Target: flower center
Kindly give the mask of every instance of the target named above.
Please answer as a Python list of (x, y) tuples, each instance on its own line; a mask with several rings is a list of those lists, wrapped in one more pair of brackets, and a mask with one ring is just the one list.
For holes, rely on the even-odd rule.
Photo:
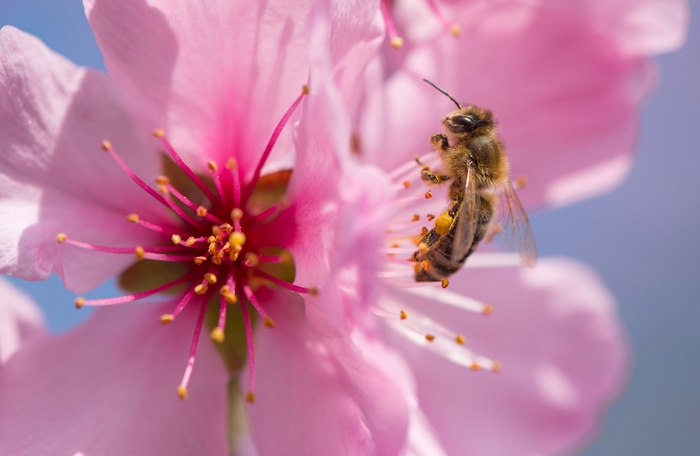
[[(198, 305), (200, 309), (184, 374), (177, 393), (184, 400), (187, 396), (187, 387), (193, 370), (198, 342), (208, 308), (213, 308), (218, 314), (210, 334), (212, 340), (222, 347), (226, 340), (227, 312), (234, 304), (239, 310), (246, 341), (245, 348), (249, 369), (249, 390), (246, 397), (249, 402), (254, 402), (255, 366), (252, 333), (255, 318), (261, 318), (267, 328), (276, 326), (256, 296), (256, 290), (262, 287), (274, 288), (281, 287), (297, 293), (316, 294), (317, 290), (294, 285), (295, 268), (291, 254), (275, 243), (275, 237), (258, 233), (290, 205), (284, 193), (291, 174), (288, 170), (261, 176), (261, 170), (282, 130), (308, 90), (305, 86), (304, 91), (286, 112), (274, 131), (250, 180), (245, 183), (236, 160), (230, 157), (223, 166), (210, 160), (208, 164), (209, 175), (205, 177), (196, 174), (180, 157), (161, 130), (154, 132), (171, 159), (174, 171), (170, 177), (157, 176), (155, 189), (149, 186), (129, 168), (107, 140), (101, 146), (143, 191), (177, 216), (169, 223), (154, 223), (136, 213), (127, 214), (127, 221), (157, 233), (158, 240), (152, 245), (135, 246), (131, 248), (113, 247), (87, 243), (72, 239), (62, 233), (57, 236), (57, 241), (86, 249), (115, 254), (134, 254), (139, 261), (122, 275), (120, 282), (136, 292), (118, 297), (94, 300), (76, 299), (76, 307), (116, 305), (142, 299), (167, 290), (173, 295), (173, 310), (161, 316), (161, 323), (168, 324), (178, 317), (186, 306)], [(176, 278), (163, 281), (163, 276), (172, 275), (174, 270)], [(189, 185), (194, 191), (181, 191)]]

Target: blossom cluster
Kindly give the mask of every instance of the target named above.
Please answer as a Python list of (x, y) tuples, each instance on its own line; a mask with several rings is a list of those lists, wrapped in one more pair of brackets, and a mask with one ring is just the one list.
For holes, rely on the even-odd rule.
[(441, 186), (426, 187), (415, 160), (441, 166), (430, 142), (451, 102), (422, 81), (428, 79), (447, 89), (454, 98), (492, 109), (508, 151), (511, 175), (528, 178), (519, 195), (527, 211), (552, 208), (605, 192), (621, 181), (631, 166), (640, 103), (653, 87), (656, 74), (648, 56), (679, 47), (684, 37), (685, 3), (679, 0), (474, 1), (470, 0), (364, 0), (244, 1), (84, 0), (86, 15), (105, 60), (107, 74), (74, 65), (31, 36), (9, 25), (0, 29), (0, 272), (28, 280), (43, 280), (55, 272), (78, 295), (116, 276), (125, 293), (102, 299), (76, 298), (75, 307), (98, 307), (87, 323), (62, 335), (46, 335), (39, 310), (12, 289), (3, 292), (0, 311), (0, 454), (276, 454), (325, 455), (557, 454), (580, 446), (594, 433), (603, 408), (623, 386), (627, 365), (627, 347), (612, 297), (593, 270), (568, 258), (541, 258), (536, 269), (521, 269), (512, 255), (485, 245), (444, 285), (414, 281), (416, 238), (448, 204)]

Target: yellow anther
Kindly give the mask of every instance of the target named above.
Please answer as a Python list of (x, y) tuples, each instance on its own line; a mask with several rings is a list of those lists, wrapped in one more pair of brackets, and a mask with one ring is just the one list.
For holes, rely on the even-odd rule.
[(417, 263), (413, 265), (414, 272), (418, 273), (419, 272), (422, 270), (421, 264), (419, 263)]
[(432, 214), (427, 214), (427, 217), (428, 221), (431, 221), (435, 219), (435, 216)]
[(251, 404), (255, 402), (255, 396), (253, 392), (251, 391), (250, 391), (246, 394), (246, 398), (247, 402), (251, 403)]
[(470, 369), (476, 371), (480, 370), (481, 366), (477, 363), (475, 362), (471, 364)]
[(421, 236), (424, 236), (428, 233), (429, 229), (428, 231), (427, 227), (422, 227), (421, 230)]
[(500, 372), (502, 368), (502, 364), (498, 361), (494, 361), (492, 369), (492, 372), (496, 373)]
[(197, 258), (196, 256), (193, 260), (196, 265), (200, 265), (207, 260), (207, 257), (203, 256), (198, 256)]
[(169, 194), (169, 190), (166, 185), (157, 185), (157, 188), (158, 192), (164, 195), (168, 195)]
[(160, 185), (166, 185), (170, 183), (169, 177), (161, 175), (156, 177), (155, 182)]
[(266, 327), (270, 328), (274, 328), (275, 326), (274, 322), (270, 317), (266, 317), (264, 320), (264, 323)]
[(211, 260), (213, 264), (220, 265), (221, 263), (221, 261), (224, 255), (224, 252), (222, 251), (218, 251), (212, 256)]
[(490, 304), (485, 304), (483, 310), (482, 309), (482, 314), (487, 315), (491, 315), (493, 311), (493, 306)]
[(435, 337), (435, 336), (431, 334), (427, 334), (426, 333), (425, 338), (428, 342), (430, 342), (434, 341)]
[(174, 315), (170, 314), (165, 314), (161, 316), (160, 319), (161, 324), (167, 324), (171, 323), (174, 319)]
[(138, 245), (135, 249), (135, 254), (137, 259), (141, 259), (144, 258), (145, 254), (143, 247), (139, 246)]
[(403, 310), (401, 310), (400, 313), (400, 318), (401, 320), (405, 320), (408, 316), (407, 312)]
[(230, 286), (228, 285), (222, 285), (224, 286), (220, 287), (219, 292), (221, 295), (225, 295), (228, 293), (230, 293)]
[(420, 220), (420, 215), (418, 214), (414, 214), (412, 218), (412, 221), (415, 222), (419, 220)]
[(227, 303), (230, 304), (235, 304), (239, 301), (238, 300), (235, 294), (230, 292), (227, 293), (223, 295)]
[(243, 217), (243, 212), (241, 209), (237, 208), (236, 208), (231, 211), (231, 218), (233, 221), (237, 221), (242, 219)]
[(101, 142), (101, 148), (106, 152), (112, 150), (112, 146), (110, 142), (106, 140), (105, 140)]
[(59, 243), (63, 243), (67, 238), (67, 236), (63, 233), (59, 233), (56, 237), (56, 241)]
[(153, 133), (154, 136), (160, 138), (165, 136), (165, 133), (163, 129), (155, 129)]
[(188, 392), (186, 387), (181, 385), (178, 388), (178, 395), (180, 399), (185, 400), (188, 398)]
[(212, 160), (208, 160), (207, 165), (210, 170), (211, 171), (215, 171), (218, 169), (218, 165)]
[(227, 223), (223, 223), (223, 224), (219, 226), (219, 227), (224, 234), (229, 233), (232, 231), (233, 231), (233, 226)]
[(171, 240), (173, 244), (178, 245), (182, 242), (182, 238), (178, 234), (174, 234), (171, 236)]
[(303, 85), (302, 88), (302, 94), (304, 95), (308, 95), (310, 91), (308, 85)]
[(451, 227), (454, 219), (446, 212), (437, 217), (435, 221), (435, 232), (439, 235), (443, 235), (447, 233)]
[(460, 26), (457, 24), (452, 24), (450, 28), (450, 30), (453, 36), (455, 37), (459, 37), (461, 32)]
[(79, 297), (75, 299), (75, 306), (78, 310), (79, 309), (84, 306), (85, 301), (86, 300), (82, 297)]
[(432, 198), (432, 192), (433, 191), (429, 190), (425, 193), (425, 198), (428, 199)]
[(207, 241), (209, 244), (213, 244), (217, 242), (216, 237), (213, 235), (211, 235), (207, 240)]
[(421, 267), (422, 265), (423, 270), (428, 271), (430, 270), (431, 266), (430, 262), (427, 260), (425, 260), (421, 262)]
[(405, 188), (410, 188), (411, 186), (411, 182), (406, 180), (407, 181), (403, 181), (402, 183)]
[(318, 287), (313, 287), (309, 288), (309, 295), (314, 296), (318, 296), (320, 293), (320, 291)]
[(195, 286), (194, 290), (196, 294), (200, 295), (204, 294), (208, 290), (208, 286), (205, 284), (197, 284), (199, 285)]
[(204, 274), (204, 279), (210, 284), (216, 284), (217, 282), (217, 276), (212, 273), (208, 273)]
[(229, 241), (234, 250), (240, 251), (245, 243), (246, 239), (246, 237), (244, 233), (240, 232), (232, 232), (229, 237)]
[(516, 181), (518, 189), (522, 188), (526, 186), (528, 182), (527, 177), (523, 175), (519, 175)]
[(196, 210), (196, 214), (200, 217), (204, 217), (208, 214), (208, 210), (203, 206), (199, 206)]
[(215, 225), (213, 226), (212, 227), (212, 232), (214, 236), (218, 236), (221, 235), (221, 230), (220, 226), (216, 225)]
[(131, 213), (127, 215), (127, 221), (131, 222), (132, 223), (137, 223), (139, 222), (139, 218), (138, 214), (134, 213)]
[(234, 158), (229, 158), (226, 163), (225, 167), (230, 170), (237, 169), (238, 165), (236, 159)]
[(447, 288), (449, 285), (449, 280), (445, 278), (444, 277), (441, 281), (441, 284), (442, 288)]
[(217, 327), (211, 331), (210, 336), (211, 340), (215, 342), (220, 344), (224, 342), (225, 336), (224, 337), (224, 332), (221, 328)]
[(227, 241), (221, 249), (223, 251), (227, 253), (231, 251), (232, 249), (231, 244), (228, 242)]
[(195, 245), (196, 239), (193, 237), (191, 236), (186, 240), (185, 245), (190, 246), (192, 246), (194, 243)]
[(465, 337), (462, 335), (457, 335), (455, 338), (455, 340), (458, 344), (463, 345), (465, 342)]
[(249, 252), (245, 254), (245, 258), (250, 264), (250, 266), (254, 267), (258, 265), (260, 261), (258, 256), (255, 253)]
[(390, 42), (391, 46), (396, 49), (400, 49), (403, 45), (404, 41), (401, 37), (395, 37), (390, 40)]

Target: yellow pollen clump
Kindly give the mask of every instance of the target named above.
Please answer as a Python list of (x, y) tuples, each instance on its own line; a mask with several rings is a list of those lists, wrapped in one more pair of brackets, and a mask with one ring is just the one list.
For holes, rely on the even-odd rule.
[(169, 194), (169, 190), (166, 185), (157, 185), (157, 188), (158, 192), (164, 195), (168, 195)]
[(131, 222), (132, 223), (137, 223), (139, 222), (139, 218), (138, 214), (134, 213), (131, 213), (127, 215), (127, 221)]
[(482, 314), (487, 315), (491, 315), (493, 311), (493, 306), (490, 304), (485, 304), (483, 310), (482, 309)]
[(429, 190), (425, 193), (425, 198), (428, 199), (432, 198), (432, 192), (433, 191)]
[(430, 334), (426, 334), (425, 337), (425, 339), (429, 342), (430, 342), (434, 341), (435, 337), (435, 336)]
[(255, 253), (249, 252), (245, 255), (245, 259), (250, 263), (250, 265), (254, 267), (258, 265), (260, 261), (258, 256)]
[(188, 393), (187, 388), (181, 385), (178, 388), (178, 395), (180, 399), (185, 400), (188, 398)]
[(207, 164), (208, 168), (212, 171), (216, 171), (218, 169), (218, 165), (212, 160), (208, 160)]
[(238, 301), (236, 295), (230, 292), (223, 295), (227, 303), (230, 304), (236, 304)]
[(79, 309), (82, 307), (83, 307), (85, 300), (83, 297), (79, 297), (75, 299), (75, 306), (78, 310)]
[(217, 241), (216, 237), (213, 235), (211, 235), (207, 240), (208, 243), (211, 244), (216, 243)]
[(403, 310), (401, 310), (400, 313), (400, 318), (401, 320), (405, 320), (408, 316), (407, 312)]
[(217, 276), (212, 273), (208, 273), (204, 274), (204, 279), (210, 284), (216, 284), (217, 282)]
[(203, 206), (199, 206), (196, 210), (196, 214), (200, 217), (204, 217), (208, 214), (208, 210)]
[(171, 323), (174, 319), (174, 316), (171, 314), (165, 314), (161, 316), (160, 319), (161, 324), (167, 324)]
[(176, 234), (173, 234), (171, 237), (171, 242), (172, 240), (173, 244), (178, 245), (182, 242), (182, 237)]
[(212, 233), (214, 236), (218, 236), (221, 235), (221, 229), (219, 226), (215, 225), (213, 226), (212, 227)]
[(59, 243), (63, 243), (67, 238), (67, 236), (63, 233), (59, 233), (56, 237), (56, 241)]
[(101, 144), (101, 148), (106, 152), (110, 151), (112, 148), (112, 146), (110, 142), (106, 140), (103, 140)]
[(241, 232), (232, 232), (229, 237), (229, 241), (234, 250), (238, 251), (242, 250), (243, 245), (245, 244), (246, 238), (245, 234)]
[(227, 223), (225, 223), (219, 226), (219, 227), (224, 234), (231, 233), (229, 232), (233, 231), (233, 226)]
[(442, 288), (447, 288), (449, 285), (449, 280), (445, 278), (444, 277), (441, 281), (441, 284)]
[(206, 284), (197, 284), (199, 285), (195, 286), (194, 290), (196, 294), (201, 295), (205, 293), (208, 289), (208, 288)]
[(398, 49), (399, 49), (403, 46), (404, 40), (400, 37), (395, 37), (390, 40), (390, 44), (393, 48)]
[(309, 89), (308, 85), (303, 85), (302, 88), (302, 94), (307, 95), (309, 94)]
[(501, 363), (498, 361), (494, 361), (493, 365), (492, 370), (494, 373), (497, 373), (501, 371), (502, 367)]
[(163, 129), (155, 129), (153, 133), (154, 136), (160, 138), (165, 136), (165, 133)]
[(459, 37), (461, 32), (460, 27), (458, 24), (452, 24), (450, 28), (450, 30), (453, 36), (455, 37)]
[(144, 258), (145, 254), (143, 247), (139, 246), (138, 245), (135, 249), (135, 254), (137, 259), (141, 259)]
[(226, 168), (230, 170), (236, 169), (239, 167), (235, 158), (229, 158), (226, 163)]
[(428, 221), (431, 221), (435, 219), (435, 216), (432, 214), (427, 214), (427, 217)]
[(517, 185), (518, 188), (522, 188), (526, 186), (528, 182), (527, 177), (523, 175), (519, 175), (516, 181)]
[(405, 188), (410, 188), (411, 186), (411, 185), (410, 181), (403, 181), (402, 183)]
[(465, 342), (465, 337), (462, 335), (457, 335), (455, 338), (455, 340), (458, 344), (463, 345)]
[(201, 256), (197, 256), (199, 257), (195, 257), (193, 260), (196, 265), (200, 265), (207, 260), (207, 257)]
[(470, 370), (471, 369), (475, 371), (480, 370), (480, 368), (481, 368), (479, 364), (475, 362), (470, 366)]
[(191, 236), (186, 240), (185, 245), (190, 246), (192, 246), (196, 241), (194, 237)]
[(429, 229), (428, 231), (427, 227), (422, 227), (421, 230), (421, 236), (424, 236), (428, 233)]
[(421, 271), (422, 267), (420, 263), (417, 263), (413, 265), (414, 272), (418, 273), (419, 272)]
[(274, 322), (270, 317), (266, 317), (264, 320), (264, 323), (266, 327), (270, 328), (274, 328), (275, 326)]
[(166, 176), (161, 175), (157, 177), (156, 176), (155, 182), (160, 185), (166, 185), (170, 182), (168, 177)]
[(215, 328), (211, 331), (210, 336), (211, 340), (215, 342), (220, 344), (223, 343), (225, 338), (223, 330), (221, 328), (217, 327), (218, 328)]
[(418, 214), (414, 214), (412, 218), (412, 221), (415, 222), (420, 220), (420, 215)]
[(309, 295), (314, 296), (318, 296), (320, 293), (319, 289), (316, 287), (311, 287), (309, 290)]
[(435, 232), (439, 235), (443, 235), (447, 233), (452, 225), (454, 218), (448, 214), (450, 213), (444, 213), (437, 217), (435, 224)]
[(425, 260), (421, 262), (421, 264), (422, 268), (426, 271), (429, 271), (431, 267), (431, 265), (429, 261), (427, 260)]
[(417, 246), (417, 248), (420, 253), (424, 253), (428, 248), (428, 246), (426, 243), (422, 242), (420, 242)]

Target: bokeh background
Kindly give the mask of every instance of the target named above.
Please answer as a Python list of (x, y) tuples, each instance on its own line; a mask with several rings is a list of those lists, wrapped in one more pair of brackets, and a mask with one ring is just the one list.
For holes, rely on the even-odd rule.
[[(618, 300), (620, 313), (629, 334), (634, 352), (634, 365), (627, 390), (608, 411), (600, 437), (581, 453), (587, 456), (620, 455), (700, 455), (700, 32), (693, 22), (692, 13), (700, 9), (700, 0), (691, 0), (691, 25), (687, 43), (680, 51), (655, 58), (660, 72), (659, 85), (642, 110), (642, 129), (634, 168), (623, 185), (611, 193), (555, 211), (531, 216), (541, 255), (566, 255), (588, 263), (598, 270)], [(85, 18), (80, 0), (0, 0), (0, 26), (9, 24), (38, 36), (53, 49), (80, 65), (104, 69), (103, 62)], [(41, 305), (54, 332), (64, 331), (84, 320), (89, 314), (89, 309), (74, 310), (74, 294), (65, 290), (57, 277), (45, 282), (35, 283), (13, 282), (31, 294)], [(107, 283), (87, 296), (110, 296), (116, 293), (114, 283)]]

